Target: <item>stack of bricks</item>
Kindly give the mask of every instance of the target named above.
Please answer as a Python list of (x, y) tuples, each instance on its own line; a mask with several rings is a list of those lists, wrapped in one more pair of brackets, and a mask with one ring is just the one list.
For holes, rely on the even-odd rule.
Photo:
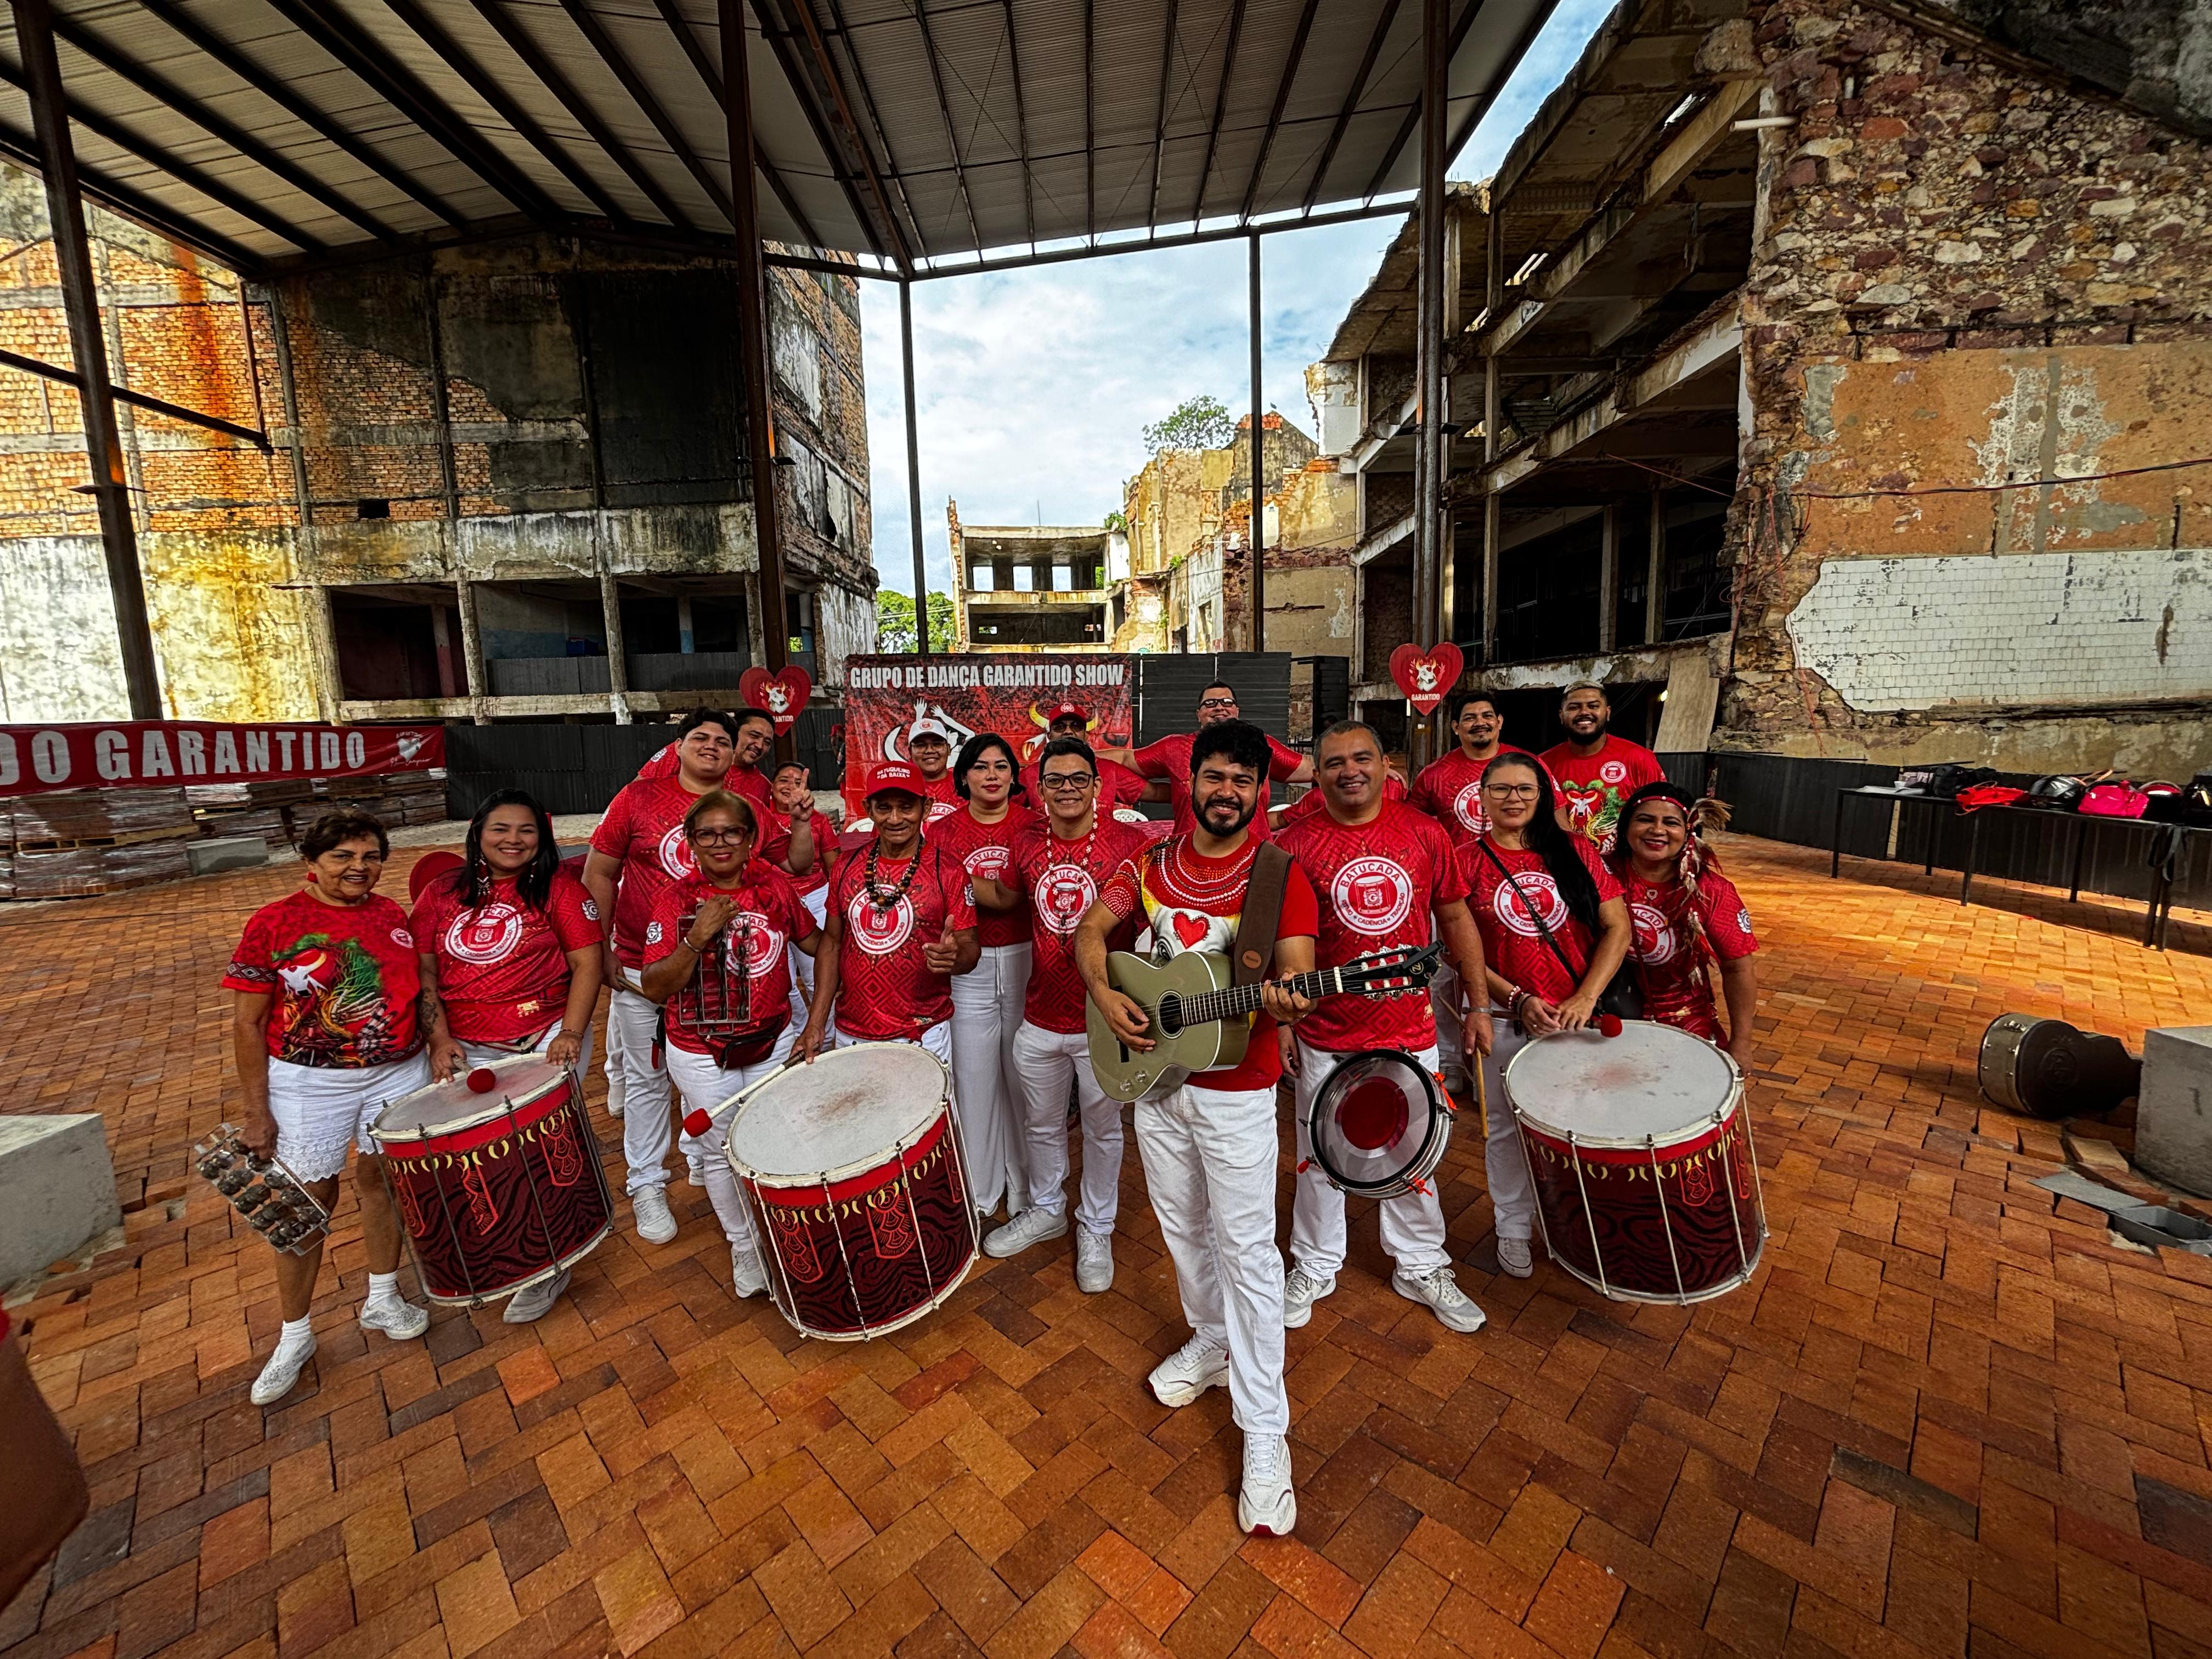
[(27, 900), (94, 896), (181, 878), (189, 872), (185, 846), (200, 834), (181, 788), (71, 791), (15, 798), (0, 807), (0, 898)]

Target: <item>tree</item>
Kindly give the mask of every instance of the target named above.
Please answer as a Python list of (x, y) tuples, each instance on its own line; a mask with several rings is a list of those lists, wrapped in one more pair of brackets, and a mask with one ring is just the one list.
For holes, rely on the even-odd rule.
[(1154, 455), (1167, 449), (1190, 450), (1223, 448), (1233, 441), (1237, 427), (1224, 406), (1215, 398), (1202, 394), (1185, 400), (1160, 422), (1142, 428), (1143, 441)]
[[(879, 590), (877, 595), (878, 627), (877, 649), (886, 653), (914, 653), (917, 645), (912, 597), (893, 590)], [(931, 648), (934, 651), (950, 650), (955, 632), (954, 605), (950, 597), (942, 592), (931, 592), (927, 599)]]

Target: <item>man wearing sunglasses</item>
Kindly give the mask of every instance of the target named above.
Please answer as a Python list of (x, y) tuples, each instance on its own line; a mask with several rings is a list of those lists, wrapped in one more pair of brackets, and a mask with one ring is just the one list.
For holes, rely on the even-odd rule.
[[(1190, 760), (1196, 737), (1196, 732), (1165, 737), (1126, 757), (1129, 765), (1152, 781), (1145, 799), (1172, 802), (1176, 836), (1189, 835), (1198, 826), (1192, 805)], [(1266, 738), (1269, 752), (1268, 771), (1260, 781), (1257, 809), (1249, 827), (1255, 841), (1269, 840), (1268, 803), (1270, 782), (1310, 782), (1314, 775), (1311, 760), (1270, 736)], [(1227, 683), (1216, 681), (1204, 688), (1196, 712), (1197, 731), (1242, 718), (1237, 693)]]
[[(1097, 758), (1097, 808), (1110, 817), (1116, 806), (1133, 807), (1146, 798), (1147, 781), (1127, 766), (1129, 750), (1102, 748), (1092, 742), (1092, 720), (1083, 706), (1069, 700), (1055, 706), (1046, 714), (1047, 744), (1062, 737), (1082, 740)], [(1023, 768), (1020, 779), (1031, 805), (1042, 803), (1041, 759)]]

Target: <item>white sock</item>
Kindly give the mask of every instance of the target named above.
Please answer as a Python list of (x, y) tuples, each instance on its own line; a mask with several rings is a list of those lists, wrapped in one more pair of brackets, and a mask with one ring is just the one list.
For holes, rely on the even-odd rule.
[(365, 1304), (374, 1304), (386, 1301), (396, 1301), (401, 1299), (398, 1285), (399, 1273), (395, 1271), (388, 1273), (370, 1273), (368, 1276), (368, 1289)]
[(279, 1348), (301, 1346), (313, 1339), (311, 1317), (303, 1317), (297, 1320), (284, 1321), (281, 1326)]

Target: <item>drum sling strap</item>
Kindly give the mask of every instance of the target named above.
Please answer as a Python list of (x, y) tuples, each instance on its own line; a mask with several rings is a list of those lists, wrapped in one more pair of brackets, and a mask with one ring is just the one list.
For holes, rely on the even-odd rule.
[(1262, 842), (1256, 850), (1231, 951), (1231, 985), (1249, 986), (1262, 980), (1274, 953), (1291, 860), (1287, 854), (1272, 842)]
[[(1513, 874), (1483, 837), (1475, 842), (1514, 890), (1522, 908), (1574, 985), (1579, 986), (1584, 970), (1577, 969)], [(1598, 997), (1597, 1010), (1621, 1018), (1642, 1018), (1644, 1014), (1642, 996), (1626, 963)]]

